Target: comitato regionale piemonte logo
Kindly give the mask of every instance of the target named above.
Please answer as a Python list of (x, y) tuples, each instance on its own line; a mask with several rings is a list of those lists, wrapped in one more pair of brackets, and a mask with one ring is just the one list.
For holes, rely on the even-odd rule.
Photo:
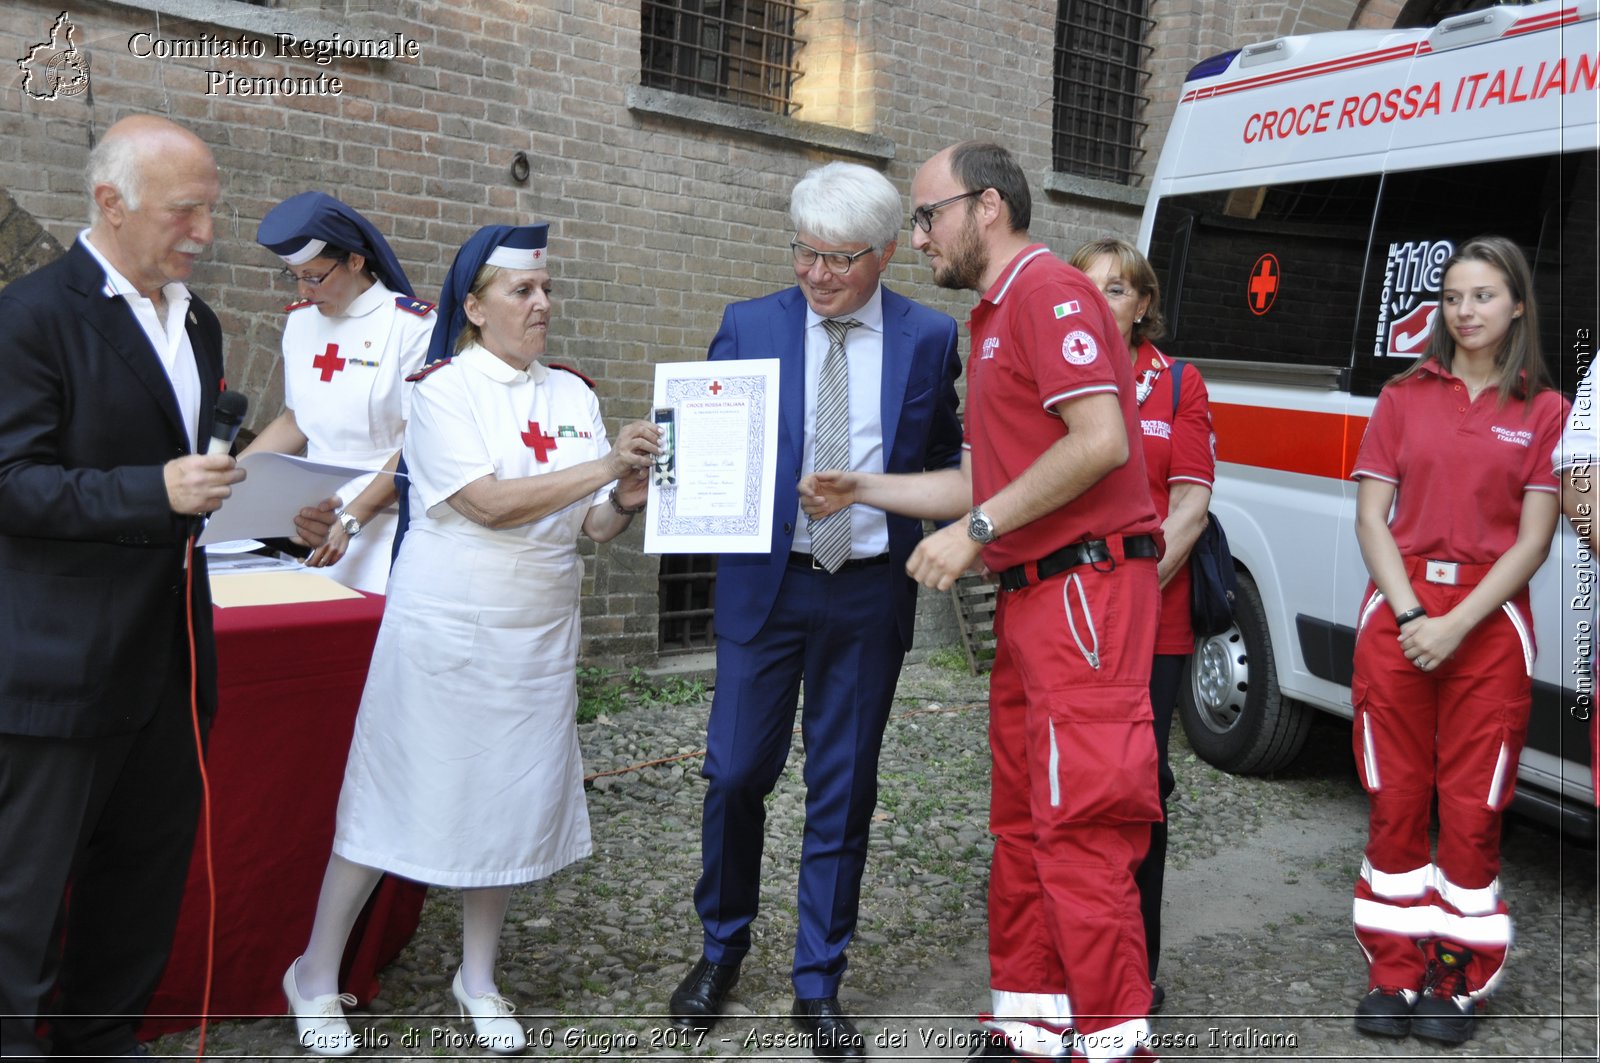
[(64, 10), (51, 25), (48, 39), (31, 47), (16, 63), (23, 72), (22, 87), (27, 96), (40, 100), (52, 100), (80, 95), (87, 90), (89, 83), (89, 64), (87, 54), (78, 49), (74, 40), (75, 28)]

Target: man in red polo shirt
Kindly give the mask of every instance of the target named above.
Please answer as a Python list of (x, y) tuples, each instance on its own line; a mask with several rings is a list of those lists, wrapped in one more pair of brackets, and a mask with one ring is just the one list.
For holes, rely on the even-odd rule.
[(1161, 817), (1148, 681), (1158, 612), (1156, 515), (1146, 481), (1131, 365), (1109, 306), (1094, 283), (1028, 237), (1032, 202), (1025, 176), (1009, 153), (998, 145), (969, 142), (946, 148), (923, 165), (913, 181), (913, 246), (927, 257), (938, 285), (983, 293), (971, 316), (963, 474), (945, 470), (918, 476), (814, 475), (801, 484), (803, 504), (812, 516), (854, 501), (934, 519), (968, 515), (922, 541), (907, 564), (913, 578), (942, 591), (980, 562), (1003, 583), (995, 621), (998, 644), (991, 680), (992, 831), (996, 836), (989, 902), (993, 1038), (980, 1055), (1055, 1056), (1102, 1061), (1151, 1057), (1144, 1045), (1151, 991), (1134, 871), (1146, 853), (1151, 825)]

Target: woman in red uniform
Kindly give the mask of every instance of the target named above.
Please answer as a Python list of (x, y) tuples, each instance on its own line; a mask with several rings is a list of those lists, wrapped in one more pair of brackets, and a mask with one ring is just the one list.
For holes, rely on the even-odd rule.
[(1166, 801), (1175, 786), (1166, 751), (1180, 682), (1194, 643), (1191, 621), (1189, 555), (1206, 522), (1214, 475), (1214, 439), (1206, 387), (1197, 370), (1185, 364), (1175, 404), (1173, 363), (1152, 344), (1165, 334), (1156, 275), (1145, 256), (1125, 240), (1103, 239), (1080, 246), (1071, 261), (1104, 292), (1133, 361), (1145, 459), (1152, 499), (1161, 522), (1166, 547), (1157, 569), (1162, 590), (1159, 623), (1150, 681), (1150, 693), (1158, 754), (1163, 820), (1152, 825), (1150, 847), (1136, 874), (1152, 985), (1152, 1011), (1161, 1005), (1165, 993), (1154, 983), (1159, 962), (1161, 904), (1167, 842)]
[[(1460, 1043), (1471, 1037), (1476, 1007), (1494, 989), (1511, 939), (1511, 923), (1498, 887), (1500, 816), (1512, 795), (1530, 708), (1534, 644), (1526, 585), (1547, 554), (1558, 515), (1558, 488), (1548, 457), (1560, 436), (1568, 404), (1549, 384), (1541, 356), (1529, 266), (1515, 243), (1487, 235), (1465, 243), (1444, 265), (1440, 313), (1423, 357), (1384, 387), (1367, 428), (1353, 475), (1358, 480), (1357, 537), (1372, 580), (1359, 616), (1353, 687), (1355, 758), (1370, 799), (1369, 839), (1353, 902), (1355, 933), (1369, 961), (1369, 991), (1356, 1009), (1356, 1027), (1367, 1034)], [(1438, 854), (1429, 858), (1430, 803), (1438, 796)]]

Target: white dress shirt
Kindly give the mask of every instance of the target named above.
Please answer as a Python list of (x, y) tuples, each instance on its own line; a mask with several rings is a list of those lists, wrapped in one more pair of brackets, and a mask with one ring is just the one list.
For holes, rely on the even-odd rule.
[(194, 354), (185, 325), (191, 298), (189, 291), (182, 282), (167, 283), (162, 290), (166, 306), (165, 321), (158, 315), (153, 301), (142, 295), (104, 256), (89, 240), (89, 229), (79, 233), (79, 240), (105, 270), (107, 282), (102, 291), (108, 297), (122, 296), (133, 312), (153, 351), (158, 357), (172, 387), (192, 451), (199, 452), (197, 436), (200, 406), (200, 381)]

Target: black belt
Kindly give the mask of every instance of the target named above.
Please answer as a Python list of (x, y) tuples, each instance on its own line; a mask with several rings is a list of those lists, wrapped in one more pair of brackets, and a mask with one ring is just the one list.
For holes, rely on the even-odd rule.
[[(1068, 545), (1032, 563), (1017, 566), (1000, 572), (1000, 586), (1006, 590), (1020, 590), (1032, 582), (1041, 582), (1074, 567), (1104, 564), (1115, 560), (1107, 539), (1093, 539)], [(1121, 537), (1123, 558), (1159, 558), (1160, 550), (1154, 537), (1149, 535)], [(1036, 569), (1035, 575), (1030, 579), (1029, 568)]]
[[(887, 552), (872, 557), (846, 560), (837, 571), (841, 572), (874, 566), (887, 563), (891, 557)], [(789, 565), (808, 568), (816, 571), (827, 572), (820, 564), (816, 562), (813, 555), (799, 552), (790, 552), (788, 560)]]

